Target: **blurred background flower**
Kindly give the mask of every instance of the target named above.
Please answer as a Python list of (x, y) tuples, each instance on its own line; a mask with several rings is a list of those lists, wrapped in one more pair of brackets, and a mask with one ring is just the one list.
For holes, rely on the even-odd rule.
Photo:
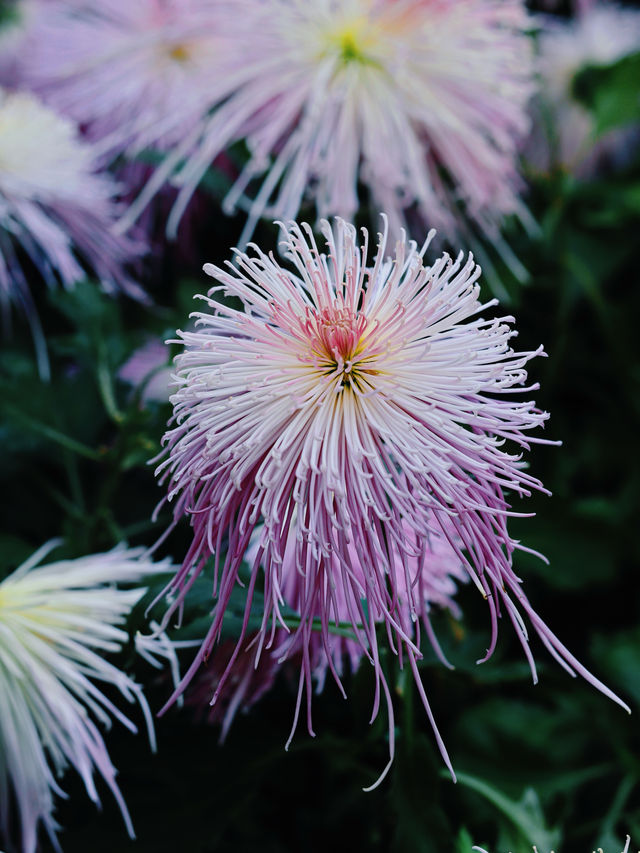
[(611, 2), (590, 2), (579, 4), (578, 15), (568, 20), (546, 17), (539, 19), (539, 44), (538, 67), (542, 83), (537, 126), (528, 146), (528, 159), (535, 168), (547, 170), (560, 167), (583, 178), (593, 176), (600, 169), (630, 159), (639, 138), (639, 126), (611, 128), (605, 135), (599, 134), (596, 118), (578, 98), (575, 90), (577, 74), (591, 67), (605, 67), (640, 50), (640, 11)]
[(129, 239), (112, 233), (118, 209), (115, 200), (117, 187), (108, 175), (97, 171), (95, 153), (90, 144), (80, 138), (75, 125), (43, 105), (34, 95), (0, 90), (0, 297), (6, 320), (9, 307), (15, 305), (25, 312), (32, 322), (43, 362), (42, 343), (29, 282), (34, 269), (50, 287), (59, 281), (68, 289), (91, 273), (97, 276), (104, 289), (110, 292), (121, 290), (139, 299), (145, 299), (144, 291), (129, 276), (126, 266), (140, 254), (141, 248)]
[(147, 149), (166, 151), (184, 138), (207, 111), (211, 103), (211, 87), (215, 85), (216, 59), (221, 36), (216, 14), (218, 3), (213, 0), (141, 0), (133, 4), (122, 0), (105, 0), (98, 4), (89, 0), (31, 0), (31, 17), (24, 29), (24, 54), (21, 58), (21, 82), (31, 87), (50, 105), (83, 126), (88, 137), (99, 144), (103, 156), (136, 155)]
[(459, 208), (494, 236), (504, 215), (522, 210), (517, 196), (521, 187), (516, 160), (517, 144), (530, 126), (526, 106), (533, 89), (533, 64), (524, 5), (518, 0), (443, 0), (404, 2), (393, 0), (326, 0), (311, 4), (287, 0), (244, 0), (233, 4), (219, 3), (217, 25), (225, 37), (224, 47), (218, 48), (207, 88), (212, 114), (204, 111), (193, 135), (188, 124), (177, 147), (154, 175), (125, 220), (132, 223), (163, 182), (173, 174), (181, 190), (167, 226), (173, 236), (186, 204), (211, 163), (230, 146), (244, 140), (250, 157), (225, 201), (225, 210), (246, 209), (249, 214), (241, 243), (250, 237), (260, 217), (295, 219), (304, 200), (312, 200), (320, 217), (335, 213), (350, 219), (368, 195), (373, 211), (386, 210), (395, 233), (411, 210), (417, 215), (419, 232), (425, 225), (455, 229), (460, 221)]
[(169, 354), (168, 347), (159, 339), (150, 339), (142, 346), (123, 364), (118, 373), (119, 378), (123, 380), (137, 390), (143, 401), (153, 400), (168, 403), (172, 389), (172, 368), (169, 363)]

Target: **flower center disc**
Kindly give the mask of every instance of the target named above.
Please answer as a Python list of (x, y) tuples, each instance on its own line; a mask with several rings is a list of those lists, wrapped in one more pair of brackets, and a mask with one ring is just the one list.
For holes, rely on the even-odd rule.
[(314, 364), (324, 376), (340, 378), (346, 386), (357, 380), (359, 363), (363, 352), (362, 337), (367, 325), (366, 317), (354, 313), (351, 309), (344, 307), (330, 307), (313, 313), (309, 312), (305, 325), (310, 340), (312, 359)]
[(177, 43), (169, 49), (169, 58), (180, 64), (185, 63), (191, 58), (190, 48), (185, 44)]

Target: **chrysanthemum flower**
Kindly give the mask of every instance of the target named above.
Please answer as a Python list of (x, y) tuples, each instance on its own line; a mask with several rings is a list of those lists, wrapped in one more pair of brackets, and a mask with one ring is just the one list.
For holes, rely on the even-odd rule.
[(176, 147), (133, 206), (125, 222), (132, 221), (170, 174), (180, 167), (175, 181), (183, 187), (169, 222), (169, 233), (174, 234), (183, 209), (205, 171), (220, 152), (239, 140), (246, 140), (250, 158), (225, 203), (230, 211), (238, 205), (250, 212), (244, 236), (250, 235), (259, 217), (295, 218), (305, 197), (314, 201), (320, 216), (335, 214), (351, 219), (359, 207), (359, 181), (367, 187), (373, 204), (388, 212), (394, 232), (410, 208), (431, 225), (453, 227), (461, 205), (472, 219), (493, 230), (504, 215), (518, 210), (516, 156), (518, 139), (529, 127), (526, 105), (532, 90), (532, 60), (524, 2), (517, 0), (293, 0), (241, 0), (220, 11), (220, 26), (226, 38), (209, 91), (213, 112)]
[(28, 310), (31, 303), (28, 285), (28, 266), (34, 265), (48, 284), (58, 281), (68, 287), (86, 276), (85, 265), (109, 292), (120, 289), (140, 299), (144, 292), (124, 273), (124, 265), (140, 251), (130, 239), (114, 235), (112, 230), (118, 211), (114, 201), (116, 186), (108, 176), (96, 172), (93, 148), (79, 138), (75, 126), (52, 111), (31, 94), (0, 91), (0, 297), (4, 304), (15, 303)]
[(588, 66), (606, 66), (640, 49), (640, 13), (636, 10), (609, 2), (582, 2), (575, 19), (563, 20), (546, 16), (539, 18), (540, 29), (538, 67), (542, 80), (540, 117), (528, 147), (528, 155), (534, 167), (547, 169), (554, 165), (560, 165), (584, 177), (591, 175), (604, 160), (614, 158), (623, 150), (629, 137), (628, 129), (614, 129), (596, 141), (594, 119), (590, 112), (574, 98), (572, 88), (575, 75)]
[[(310, 704), (312, 639), (318, 626), (326, 654), (331, 660), (330, 626), (341, 618), (340, 602), (347, 603), (349, 624), (376, 677), (375, 714), (383, 691), (392, 717), (390, 693), (380, 661), (377, 625), (384, 622), (390, 647), (411, 668), (428, 715), (430, 710), (417, 668), (421, 645), (416, 618), (424, 611), (422, 577), (428, 575), (434, 540), (448, 543), (488, 603), (492, 627), (487, 659), (496, 645), (499, 613), (509, 616), (536, 676), (522, 612), (554, 657), (574, 675), (576, 671), (609, 696), (615, 696), (580, 665), (532, 609), (512, 568), (512, 553), (519, 546), (506, 531), (511, 508), (504, 489), (521, 496), (544, 487), (525, 469), (519, 451), (542, 439), (528, 436), (548, 418), (530, 399), (513, 396), (538, 387), (526, 385), (526, 362), (543, 351), (515, 352), (510, 347), (512, 318), (484, 318), (479, 300), (479, 270), (472, 259), (442, 257), (429, 267), (422, 260), (431, 236), (420, 251), (414, 242), (397, 241), (394, 259), (386, 259), (386, 223), (372, 265), (368, 265), (368, 234), (359, 247), (355, 228), (339, 219), (334, 227), (321, 223), (329, 252), (320, 254), (310, 228), (293, 223), (285, 229), (284, 247), (293, 272), (255, 247), (224, 269), (208, 264), (204, 270), (218, 282), (205, 298), (209, 310), (196, 314), (196, 331), (179, 333), (186, 347), (176, 360), (179, 389), (173, 397), (175, 425), (166, 435), (166, 457), (157, 471), (167, 482), (176, 517), (189, 516), (194, 540), (170, 587), (178, 594), (166, 618), (180, 605), (210, 556), (214, 553), (214, 593), (217, 599), (211, 627), (184, 681), (212, 654), (253, 530), (263, 524), (247, 582), (245, 619), (235, 652), (243, 649), (256, 585), (264, 582), (264, 610), (256, 648), (269, 647), (278, 628), (287, 629), (282, 609), (294, 573), (299, 624), (279, 651), (281, 660), (296, 652), (302, 655), (297, 715), (305, 686)], [(241, 301), (242, 307), (215, 299), (220, 291)]]
[[(108, 697), (115, 690), (128, 702), (138, 702), (143, 711), (151, 743), (154, 748), (153, 722), (141, 685), (103, 657), (119, 651), (130, 638), (122, 626), (130, 612), (147, 590), (139, 586), (119, 590), (115, 584), (138, 585), (145, 577), (167, 570), (166, 563), (153, 563), (138, 549), (117, 548), (111, 552), (37, 566), (44, 556), (57, 543), (49, 543), (0, 584), (0, 831), (7, 840), (19, 834), (22, 852), (31, 853), (36, 850), (39, 825), (43, 825), (56, 849), (55, 795), (64, 796), (59, 777), (70, 765), (78, 772), (92, 801), (100, 804), (94, 778), (96, 772), (104, 779), (118, 802), (129, 834), (133, 837), (133, 829), (99, 725), (110, 727), (113, 718), (135, 733), (137, 727)], [(159, 635), (155, 641), (146, 640), (139, 650), (151, 663), (159, 657), (174, 659), (167, 638)], [(17, 829), (12, 823), (12, 812), (17, 818)]]
[(136, 154), (148, 147), (164, 150), (184, 137), (208, 110), (211, 100), (208, 90), (214, 79), (215, 41), (219, 38), (214, 17), (217, 0), (101, 0), (37, 0), (28, 33), (22, 68), (23, 77), (47, 102), (85, 127), (91, 139), (100, 141), (101, 150), (107, 155)]

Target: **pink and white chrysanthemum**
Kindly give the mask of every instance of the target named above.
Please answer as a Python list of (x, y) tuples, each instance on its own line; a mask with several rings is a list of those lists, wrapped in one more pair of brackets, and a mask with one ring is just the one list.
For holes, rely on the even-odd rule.
[(96, 173), (94, 152), (91, 145), (81, 140), (73, 123), (57, 114), (31, 94), (0, 91), (0, 299), (4, 304), (15, 303), (28, 310), (31, 303), (25, 260), (34, 265), (49, 285), (58, 281), (67, 287), (86, 277), (88, 270), (97, 277), (107, 291), (122, 290), (140, 299), (144, 293), (125, 273), (124, 266), (139, 254), (140, 248), (127, 238), (115, 235), (112, 230), (119, 211), (114, 199), (118, 188), (108, 175)]
[(35, 0), (35, 9), (27, 35), (22, 70), (23, 79), (49, 103), (85, 127), (90, 139), (99, 140), (102, 151), (107, 155), (136, 154), (145, 148), (166, 149), (184, 137), (206, 113), (211, 102), (209, 89), (215, 76), (216, 42), (219, 37), (215, 20), (216, 0), (108, 0)]
[[(282, 610), (294, 572), (299, 623), (279, 650), (280, 659), (302, 654), (297, 715), (305, 687), (310, 704), (312, 639), (318, 626), (327, 657), (331, 660), (330, 627), (341, 618), (340, 604), (347, 602), (347, 620), (376, 677), (374, 716), (383, 693), (392, 719), (391, 696), (380, 662), (377, 624), (384, 623), (389, 646), (412, 671), (427, 713), (432, 716), (416, 665), (421, 653), (416, 618), (423, 611), (421, 572), (428, 572), (433, 540), (447, 541), (489, 605), (492, 630), (486, 660), (495, 648), (500, 613), (512, 621), (536, 678), (523, 613), (554, 657), (572, 674), (578, 672), (611, 698), (617, 698), (576, 660), (533, 610), (512, 567), (512, 552), (520, 546), (508, 535), (507, 518), (512, 513), (505, 489), (521, 497), (544, 487), (524, 469), (520, 450), (545, 439), (528, 436), (549, 417), (520, 395), (537, 389), (526, 385), (526, 362), (543, 351), (516, 352), (510, 348), (512, 317), (485, 318), (479, 298), (479, 269), (471, 258), (443, 256), (428, 266), (423, 257), (434, 231), (421, 249), (402, 238), (396, 243), (394, 258), (387, 258), (387, 222), (370, 266), (366, 229), (359, 247), (355, 228), (341, 220), (320, 224), (329, 250), (321, 255), (309, 226), (292, 223), (284, 229), (284, 249), (293, 271), (255, 247), (224, 269), (207, 264), (204, 270), (218, 282), (204, 299), (209, 309), (196, 314), (196, 331), (179, 333), (185, 348), (176, 359), (178, 390), (173, 396), (175, 426), (165, 435), (166, 451), (157, 473), (167, 482), (176, 518), (190, 517), (194, 541), (170, 586), (177, 596), (165, 618), (178, 609), (212, 553), (216, 603), (210, 629), (183, 682), (212, 654), (253, 531), (263, 524), (247, 582), (245, 617), (236, 652), (243, 650), (256, 586), (264, 583), (264, 608), (255, 653), (271, 646), (278, 628), (288, 629)], [(218, 292), (241, 301), (242, 309), (217, 299)]]
[(320, 216), (336, 214), (351, 219), (360, 206), (359, 182), (367, 187), (373, 205), (387, 211), (395, 233), (410, 208), (428, 225), (454, 227), (461, 205), (470, 217), (493, 231), (504, 215), (519, 211), (516, 153), (519, 139), (530, 126), (526, 106), (532, 90), (533, 65), (524, 3), (519, 0), (275, 0), (239, 0), (220, 13), (221, 26), (227, 42), (210, 89), (212, 113), (176, 147), (132, 207), (126, 220), (132, 222), (169, 175), (179, 168), (175, 180), (182, 188), (167, 227), (172, 235), (192, 192), (216, 156), (238, 140), (246, 140), (250, 159), (225, 201), (227, 210), (248, 209), (247, 237), (262, 215), (286, 220), (295, 218), (304, 199), (312, 199)]
[(604, 160), (614, 158), (623, 150), (629, 137), (628, 128), (613, 130), (596, 141), (594, 119), (588, 110), (574, 98), (572, 91), (575, 74), (588, 66), (606, 66), (640, 49), (640, 11), (610, 2), (582, 2), (579, 7), (576, 17), (566, 21), (546, 16), (540, 18), (539, 50), (538, 67), (542, 81), (541, 98), (546, 115), (541, 116), (528, 147), (529, 158), (535, 167), (547, 169), (556, 164), (575, 171), (579, 176), (590, 176)]
[[(55, 796), (64, 796), (59, 777), (70, 765), (78, 772), (92, 801), (100, 803), (94, 779), (96, 772), (104, 779), (118, 802), (129, 834), (133, 837), (133, 828), (99, 726), (110, 727), (113, 718), (135, 733), (138, 727), (111, 701), (116, 692), (128, 703), (137, 702), (143, 711), (152, 747), (155, 747), (152, 717), (141, 686), (103, 656), (118, 652), (130, 638), (122, 623), (147, 590), (138, 585), (147, 577), (169, 569), (166, 563), (152, 563), (140, 549), (117, 548), (109, 552), (37, 566), (56, 543), (45, 545), (0, 584), (0, 831), (7, 842), (18, 834), (22, 852), (33, 853), (38, 847), (38, 833), (41, 823), (56, 850)], [(140, 653), (152, 664), (162, 657), (173, 661), (176, 657), (165, 635), (140, 644)], [(17, 816), (17, 827), (12, 825), (12, 812)], [(124, 584), (131, 588), (120, 589), (115, 585)]]

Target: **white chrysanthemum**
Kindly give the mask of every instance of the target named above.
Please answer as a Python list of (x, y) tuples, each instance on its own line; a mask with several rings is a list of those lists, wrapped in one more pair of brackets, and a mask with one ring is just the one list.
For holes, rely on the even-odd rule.
[(24, 267), (25, 258), (35, 265), (48, 283), (58, 280), (68, 287), (85, 277), (84, 264), (95, 273), (107, 290), (123, 289), (139, 298), (143, 292), (123, 273), (123, 266), (139, 250), (126, 238), (113, 234), (112, 227), (118, 212), (114, 199), (117, 187), (107, 175), (96, 173), (93, 147), (80, 139), (73, 124), (44, 105), (33, 95), (26, 93), (11, 93), (0, 89), (0, 296), (5, 304), (15, 302), (28, 309), (31, 303)]
[[(587, 174), (592, 171), (601, 154), (605, 154), (611, 146), (604, 140), (598, 145), (593, 138), (595, 129), (592, 114), (573, 97), (572, 88), (575, 75), (586, 66), (606, 66), (640, 49), (640, 12), (620, 6), (614, 2), (585, 4), (579, 14), (573, 19), (566, 21), (546, 17), (542, 18), (539, 40), (539, 72), (542, 79), (541, 95), (551, 123), (549, 141), (543, 140), (541, 130), (537, 129), (529, 146), (530, 158), (535, 166), (546, 168), (555, 163)], [(614, 146), (616, 139), (608, 139)]]
[[(123, 625), (129, 613), (147, 591), (143, 588), (118, 589), (116, 583), (137, 584), (148, 576), (167, 570), (167, 562), (154, 564), (144, 556), (144, 549), (117, 548), (111, 552), (36, 566), (55, 543), (48, 544), (0, 583), (0, 830), (8, 839), (13, 832), (10, 817), (12, 810), (17, 811), (22, 853), (33, 853), (37, 848), (38, 824), (42, 823), (55, 847), (57, 824), (54, 817), (55, 795), (64, 795), (58, 780), (68, 766), (73, 766), (81, 777), (91, 800), (100, 803), (94, 780), (96, 771), (106, 782), (120, 806), (130, 836), (134, 831), (99, 726), (109, 727), (114, 718), (135, 733), (138, 727), (103, 693), (105, 687), (115, 688), (127, 702), (138, 702), (143, 710), (152, 748), (155, 744), (151, 715), (141, 685), (103, 657), (119, 651), (130, 638)], [(152, 663), (157, 656), (174, 659), (165, 636), (159, 636), (155, 643), (148, 639), (137, 649)]]
[(4, 93), (0, 118), (0, 185), (5, 196), (20, 196), (25, 199), (46, 202), (66, 200), (90, 202), (111, 196), (109, 185), (94, 177), (91, 150), (78, 139), (74, 125), (44, 106), (33, 96), (25, 93), (15, 94)]
[(393, 229), (402, 222), (411, 208), (430, 225), (452, 227), (460, 204), (481, 226), (494, 229), (504, 214), (518, 210), (516, 159), (517, 140), (529, 125), (525, 107), (532, 90), (532, 60), (524, 4), (517, 0), (291, 0), (239, 0), (221, 11), (220, 20), (227, 42), (210, 88), (212, 112), (192, 134), (188, 134), (152, 179), (125, 221), (131, 222), (166, 179), (187, 158), (176, 179), (183, 189), (168, 225), (173, 234), (184, 207), (203, 174), (218, 154), (236, 141), (245, 139), (251, 158), (226, 201), (228, 210), (239, 204), (249, 210), (248, 236), (260, 216), (294, 219), (304, 198), (314, 200), (320, 216), (335, 214), (351, 219), (359, 206), (359, 182), (367, 186), (375, 206), (388, 212)]

